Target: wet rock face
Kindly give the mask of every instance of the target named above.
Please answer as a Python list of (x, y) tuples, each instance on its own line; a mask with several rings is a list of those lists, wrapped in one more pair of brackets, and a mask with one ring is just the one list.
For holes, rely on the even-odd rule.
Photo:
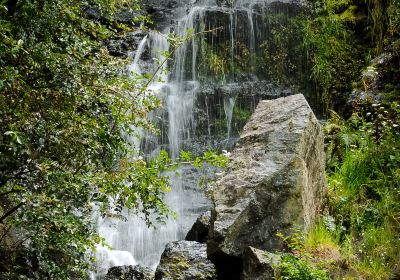
[(303, 95), (295, 95), (268, 101), (261, 101), (256, 110), (246, 125), (238, 143), (232, 154), (232, 159), (224, 175), (218, 181), (214, 191), (213, 202), (215, 206), (212, 212), (211, 225), (208, 242), (208, 255), (212, 260), (222, 255), (241, 258), (246, 247), (250, 246), (270, 251), (278, 250), (282, 248), (281, 240), (275, 235), (278, 231), (286, 235), (290, 234), (291, 228), (296, 225), (302, 226), (306, 231), (313, 225), (316, 215), (320, 209), (326, 189), (326, 182), (324, 170), (324, 156), (322, 131), (318, 122)]
[(132, 27), (140, 25), (135, 19), (139, 16), (143, 16), (144, 15), (143, 11), (139, 10), (138, 11), (127, 8), (128, 9), (122, 9), (114, 15), (112, 19), (108, 16), (103, 14), (100, 10), (93, 6), (85, 10), (87, 16), (91, 19), (97, 21), (99, 21), (107, 25), (112, 25), (112, 22), (115, 21), (126, 24)]
[(209, 148), (213, 150), (231, 150), (238, 139), (241, 131), (251, 115), (254, 111), (259, 101), (263, 99), (272, 99), (284, 96), (292, 95), (294, 93), (289, 89), (279, 87), (266, 80), (260, 81), (246, 81), (238, 83), (232, 83), (220, 86), (206, 84), (202, 86), (196, 98), (194, 112), (195, 126), (195, 137), (183, 148), (199, 153)]
[(129, 265), (125, 266), (119, 266), (110, 268), (107, 274), (104, 279), (105, 280), (152, 280), (154, 279), (154, 275), (153, 271), (149, 268), (138, 265), (134, 266), (130, 266)]
[(216, 280), (216, 272), (214, 264), (209, 260), (207, 259), (206, 246), (207, 245), (192, 241), (180, 241), (168, 243), (161, 257), (160, 263), (157, 268), (155, 276), (155, 280)]
[(147, 0), (142, 2), (142, 6), (146, 11), (154, 23), (154, 27), (161, 31), (165, 28), (169, 27), (170, 23), (183, 15), (186, 10), (194, 1), (192, 0)]
[[(132, 54), (136, 51), (141, 41), (148, 33), (144, 31), (141, 30), (133, 32), (129, 32), (118, 37), (109, 40), (105, 43), (110, 54), (114, 56), (121, 57), (127, 57)], [(150, 50), (147, 47), (142, 57), (143, 60), (149, 59)]]
[[(264, 80), (257, 80), (253, 81), (246, 81), (235, 83), (231, 83), (219, 86), (204, 84), (197, 95), (195, 108), (196, 130), (196, 136), (199, 137), (209, 134), (210, 138), (216, 139), (221, 138), (227, 138), (228, 130), (227, 116), (231, 109), (230, 136), (238, 139), (240, 133), (260, 100), (273, 99), (294, 94), (290, 89), (279, 87), (268, 81)], [(224, 147), (210, 147), (213, 148), (231, 148), (224, 143)]]
[(194, 224), (186, 236), (185, 240), (190, 241), (196, 241), (201, 243), (205, 243), (207, 240), (210, 224), (211, 215), (211, 211), (208, 211), (199, 216), (199, 217)]

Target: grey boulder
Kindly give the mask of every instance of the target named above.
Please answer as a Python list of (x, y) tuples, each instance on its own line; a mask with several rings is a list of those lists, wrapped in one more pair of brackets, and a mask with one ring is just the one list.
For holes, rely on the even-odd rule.
[(303, 95), (300, 94), (269, 101), (261, 101), (245, 127), (238, 143), (232, 153), (232, 159), (223, 176), (218, 180), (213, 193), (213, 208), (208, 243), (208, 256), (214, 261), (221, 261), (221, 256), (241, 258), (246, 247), (250, 246), (273, 252), (282, 249), (283, 245), (281, 239), (276, 236), (278, 232), (288, 236), (294, 226), (300, 226), (306, 231), (314, 224), (316, 215), (321, 209), (326, 190), (323, 137), (320, 125), (309, 106)]
[(196, 241), (201, 243), (205, 243), (207, 240), (210, 224), (211, 215), (211, 211), (208, 211), (200, 215), (190, 230), (187, 234), (185, 238), (185, 240), (190, 241)]
[(160, 263), (157, 268), (155, 276), (155, 280), (212, 280), (216, 279), (216, 272), (214, 264), (209, 260), (207, 259), (206, 250), (206, 245), (204, 244), (193, 241), (178, 241), (169, 243), (168, 243), (161, 257)]

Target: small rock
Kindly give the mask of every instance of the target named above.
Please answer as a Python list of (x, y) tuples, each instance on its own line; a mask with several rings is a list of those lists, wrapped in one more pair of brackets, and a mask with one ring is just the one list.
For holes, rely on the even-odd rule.
[(198, 218), (190, 230), (187, 234), (185, 240), (190, 241), (196, 241), (201, 243), (205, 243), (207, 240), (209, 228), (210, 227), (211, 211), (207, 211), (198, 217)]
[[(118, 57), (128, 57), (130, 53), (132, 53), (137, 50), (138, 47), (143, 38), (149, 33), (141, 30), (138, 30), (134, 32), (130, 32), (118, 37), (107, 40), (105, 43), (106, 46), (111, 55)], [(145, 49), (141, 57), (143, 59), (150, 59), (150, 52), (149, 48), (145, 48)]]
[(119, 266), (113, 267), (109, 269), (107, 274), (104, 279), (105, 280), (153, 280), (154, 278), (154, 272), (149, 268), (138, 265), (134, 266), (130, 265), (125, 265), (127, 266)]
[(274, 254), (261, 250), (252, 247), (248, 247), (244, 250), (243, 257), (243, 280), (270, 280), (274, 279), (274, 271), (273, 267), (277, 265), (279, 261), (279, 255)]

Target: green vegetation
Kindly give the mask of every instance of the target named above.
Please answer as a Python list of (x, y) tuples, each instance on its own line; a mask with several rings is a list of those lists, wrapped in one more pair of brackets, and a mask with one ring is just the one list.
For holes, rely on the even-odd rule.
[(263, 43), (265, 69), (267, 76), (271, 79), (286, 86), (295, 86), (310, 96), (315, 96), (326, 108), (330, 108), (333, 98), (338, 98), (335, 93), (340, 92), (347, 92), (351, 87), (351, 82), (356, 78), (361, 67), (360, 52), (357, 39), (354, 35), (354, 31), (346, 26), (346, 21), (336, 17), (332, 11), (324, 9), (324, 13), (310, 14), (306, 12), (299, 12), (297, 16), (289, 18), (284, 13), (280, 13), (268, 15), (266, 19), (270, 29), (270, 37)]
[(280, 258), (279, 261), (274, 268), (275, 279), (280, 280), (288, 279), (292, 280), (329, 280), (328, 272), (324, 269), (328, 266), (326, 262), (320, 262), (313, 255), (309, 253), (309, 248), (305, 247), (305, 239), (301, 229), (294, 229), (294, 233), (290, 236), (286, 237), (278, 233), (278, 235), (282, 240), (288, 252), (280, 254)]
[(322, 0), (314, 3), (314, 10), (299, 11), (294, 17), (289, 17), (284, 13), (280, 12), (267, 14), (265, 19), (270, 29), (270, 35), (262, 45), (264, 52), (264, 71), (269, 78), (281, 84), (298, 88), (311, 98), (315, 97), (323, 105), (325, 112), (333, 107), (342, 105), (353, 86), (353, 82), (357, 80), (364, 65), (368, 65), (372, 57), (385, 52), (399, 53), (400, 41), (400, 35), (399, 15), (400, 5), (399, 0), (362, 2), (356, 1), (346, 1)]
[[(125, 66), (125, 59), (112, 57), (103, 42), (119, 33), (131, 30), (131, 26), (118, 23), (114, 17), (121, 9), (134, 11), (139, 8), (136, 2), (127, 0), (87, 1), (45, 0), (9, 1), (0, 1), (0, 156), (0, 279), (85, 279), (93, 261), (86, 253), (103, 241), (96, 231), (91, 218), (95, 208), (104, 216), (122, 218), (122, 208), (128, 208), (135, 213), (141, 212), (150, 225), (150, 215), (154, 214), (161, 222), (170, 212), (163, 201), (164, 193), (170, 190), (168, 178), (159, 174), (176, 166), (164, 151), (152, 160), (144, 161), (137, 152), (135, 147), (125, 139), (125, 135), (135, 135), (134, 127), (155, 130), (146, 118), (147, 113), (159, 106), (159, 101), (146, 91), (146, 86), (153, 77), (147, 76), (132, 78)], [(202, 165), (201, 159), (213, 164), (224, 164), (225, 158), (206, 151), (203, 157), (191, 160), (197, 166)], [(100, 20), (91, 19), (87, 10), (93, 10), (100, 15)], [(186, 153), (185, 160), (190, 158)]]
[[(205, 59), (198, 62), (197, 69), (198, 79), (201, 80), (207, 79), (218, 83), (223, 84), (230, 80), (236, 75), (240, 73), (250, 73), (255, 71), (253, 63), (251, 62), (254, 57), (250, 52), (247, 46), (241, 41), (235, 41), (233, 46), (230, 40), (216, 44), (212, 42), (217, 40), (216, 36), (222, 36), (224, 35), (219, 33), (223, 30), (218, 29), (213, 32), (207, 32), (205, 36), (201, 36), (197, 39), (200, 46), (200, 57)], [(232, 46), (235, 51), (236, 52), (232, 53)]]
[(343, 261), (351, 268), (367, 279), (392, 279), (400, 264), (400, 224), (399, 220), (400, 208), (399, 176), (400, 168), (400, 138), (399, 132), (400, 108), (398, 103), (380, 104), (367, 102), (362, 104), (349, 120), (345, 122), (338, 117), (332, 118), (326, 128), (328, 134), (330, 138), (329, 155), (329, 201), (330, 213), (334, 219), (337, 228), (335, 233), (340, 235), (340, 245), (343, 251)]
[[(138, 80), (130, 79), (129, 73), (121, 72), (126, 61), (110, 56), (102, 41), (113, 36), (117, 31), (130, 28), (114, 22), (113, 15), (120, 9), (126, 7), (137, 7), (128, 1), (98, 1), (94, 2), (54, 0), (50, 1), (2, 1), (0, 7), (1, 18), (0, 59), (0, 155), (0, 188), (1, 210), (0, 247), (2, 279), (25, 279), (36, 277), (43, 279), (58, 279), (85, 278), (89, 263), (85, 257), (86, 251), (102, 241), (95, 231), (91, 219), (94, 204), (98, 205), (99, 210), (103, 215), (120, 214), (123, 207), (131, 208), (145, 213), (146, 217), (153, 212), (162, 217), (170, 213), (162, 200), (162, 193), (169, 188), (167, 179), (157, 174), (166, 169), (170, 159), (164, 154), (150, 162), (132, 158), (134, 147), (127, 143), (121, 131), (133, 134), (132, 125), (151, 129), (151, 125), (144, 118), (147, 112), (158, 106), (158, 101), (145, 95)], [(103, 24), (90, 20), (85, 12), (90, 8), (98, 10), (107, 21)]]
[(263, 56), (264, 70), (268, 78), (280, 84), (287, 86), (305, 83), (305, 80), (309, 80), (309, 74), (303, 62), (304, 49), (302, 46), (301, 41), (303, 36), (301, 24), (304, 24), (304, 20), (299, 20), (300, 15), (289, 19), (286, 13), (279, 12), (277, 13), (272, 13), (267, 15), (265, 20), (267, 23), (269, 30), (269, 36), (261, 46), (263, 50)]
[[(289, 247), (288, 254), (283, 256), (277, 268), (278, 279), (323, 279), (328, 275), (332, 279), (398, 279), (400, 269), (400, 143), (399, 68), (399, 38), (400, 2), (395, 0), (358, 2), (325, 0), (315, 3), (314, 13), (307, 15), (300, 13), (289, 20), (280, 14), (269, 15), (266, 19), (271, 27), (271, 38), (264, 43), (264, 61), (271, 66), (267, 71), (267, 75), (279, 83), (287, 85), (294, 84), (304, 91), (311, 90), (315, 96), (321, 96), (325, 109), (337, 109), (345, 116), (340, 116), (332, 111), (325, 127), (327, 147), (327, 171), (329, 188), (327, 205), (316, 226), (303, 237), (297, 233), (285, 239), (295, 241), (296, 249)], [(352, 90), (368, 93), (363, 99), (354, 99), (347, 112), (341, 108)], [(371, 60), (383, 53), (389, 53), (392, 59), (382, 66)], [(325, 275), (313, 274), (314, 269), (325, 271)], [(379, 74), (379, 84), (374, 84), (374, 76)], [(311, 78), (312, 88), (307, 87)], [(308, 74), (303, 75), (300, 68)], [(314, 266), (318, 263), (323, 263), (318, 267)]]

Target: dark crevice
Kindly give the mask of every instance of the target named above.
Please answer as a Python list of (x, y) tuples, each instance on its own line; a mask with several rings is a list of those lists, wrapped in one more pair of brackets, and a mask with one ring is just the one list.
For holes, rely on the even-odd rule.
[(241, 258), (237, 257), (230, 256), (223, 253), (217, 253), (212, 256), (211, 255), (210, 259), (214, 264), (216, 268), (218, 277), (219, 280), (240, 280), (241, 278), (242, 273), (243, 269), (243, 262)]

